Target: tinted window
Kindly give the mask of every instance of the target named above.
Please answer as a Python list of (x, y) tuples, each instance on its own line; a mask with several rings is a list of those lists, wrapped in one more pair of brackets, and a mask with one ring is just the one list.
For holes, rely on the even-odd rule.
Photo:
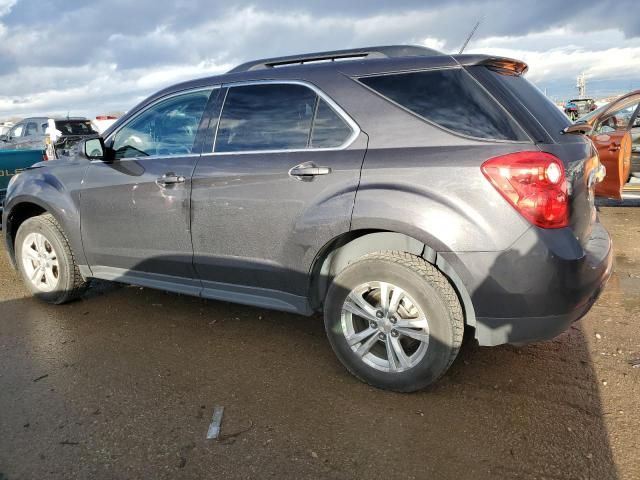
[(310, 148), (333, 148), (341, 146), (349, 138), (352, 133), (351, 129), (339, 115), (322, 99), (318, 99), (318, 103), (312, 131)]
[(312, 90), (301, 85), (283, 84), (264, 84), (234, 87), (228, 90), (219, 125), (215, 147), (215, 152), (229, 152), (265, 150), (304, 149), (308, 145), (312, 120), (315, 109), (316, 95)]
[(59, 130), (64, 135), (88, 135), (95, 134), (98, 133), (94, 131), (89, 120), (74, 121), (64, 120), (55, 120), (56, 129)]
[(567, 141), (572, 142), (579, 138), (573, 135), (563, 135), (563, 130), (572, 123), (567, 116), (548, 98), (536, 87), (525, 78), (521, 76), (506, 75), (482, 66), (468, 68), (494, 95), (506, 95), (509, 102), (513, 102), (524, 107), (523, 112), (511, 112), (514, 114), (525, 115), (528, 111), (535, 119), (520, 122), (536, 137), (540, 136), (535, 134), (533, 122), (537, 121), (553, 140), (561, 142)]
[(509, 117), (506, 113), (462, 68), (443, 70), (387, 75), (362, 78), (361, 82), (393, 101), (424, 118), (452, 131), (462, 134), (487, 139), (512, 140), (527, 140), (526, 135)]
[(148, 156), (169, 156), (191, 154), (199, 124), (210, 94), (210, 90), (189, 93), (173, 97), (155, 104), (127, 123), (115, 136), (113, 146), (117, 158)]

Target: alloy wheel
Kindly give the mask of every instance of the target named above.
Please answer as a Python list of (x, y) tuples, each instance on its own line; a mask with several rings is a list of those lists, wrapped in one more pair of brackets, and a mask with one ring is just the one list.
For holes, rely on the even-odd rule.
[(390, 283), (377, 281), (362, 284), (352, 290), (344, 301), (341, 314), (342, 333), (351, 349), (366, 364), (378, 370), (394, 373), (398, 373), (411, 369), (421, 361), (427, 350), (430, 338), (428, 320), (420, 307), (406, 291)]
[(33, 232), (27, 235), (23, 242), (21, 254), (24, 273), (31, 283), (39, 290), (43, 292), (51, 292), (57, 288), (60, 274), (58, 256), (52, 245), (46, 237), (40, 233)]

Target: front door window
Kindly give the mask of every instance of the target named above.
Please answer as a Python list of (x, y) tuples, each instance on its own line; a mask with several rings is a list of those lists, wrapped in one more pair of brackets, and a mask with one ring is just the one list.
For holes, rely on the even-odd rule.
[(115, 136), (112, 148), (115, 152), (115, 159), (138, 157), (161, 157), (180, 156), (192, 154), (197, 131), (211, 91), (207, 90), (202, 90), (169, 98), (152, 106), (134, 118), (119, 131)]

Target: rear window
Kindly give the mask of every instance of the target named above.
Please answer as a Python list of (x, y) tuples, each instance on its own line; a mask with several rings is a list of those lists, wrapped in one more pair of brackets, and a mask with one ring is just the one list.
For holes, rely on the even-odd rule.
[(229, 88), (223, 108), (215, 141), (215, 152), (271, 151), (314, 148), (339, 148), (346, 142), (353, 132), (341, 117), (322, 99), (312, 90), (299, 84), (256, 84)]
[(271, 150), (298, 149), (307, 147), (314, 111), (316, 96), (314, 92), (303, 86), (284, 84), (265, 84), (229, 88), (224, 105), (217, 134), (215, 148), (215, 152), (229, 152)]
[(80, 121), (56, 120), (55, 124), (57, 129), (62, 132), (63, 135), (85, 135), (98, 134), (93, 129), (90, 120)]
[[(469, 71), (491, 92), (500, 98), (506, 94), (508, 103), (515, 101), (525, 108), (555, 141), (572, 140), (577, 137), (574, 135), (563, 135), (562, 131), (571, 124), (569, 118), (549, 99), (536, 87), (525, 78), (521, 76), (505, 75), (482, 66), (469, 67)], [(522, 124), (534, 128), (530, 121), (523, 119)], [(513, 111), (516, 115), (521, 109), (517, 109)], [(536, 137), (538, 136), (531, 132)]]
[(423, 118), (456, 133), (483, 139), (521, 141), (529, 140), (525, 133), (470, 75), (460, 68), (452, 69), (373, 76), (360, 78), (361, 82), (383, 96)]

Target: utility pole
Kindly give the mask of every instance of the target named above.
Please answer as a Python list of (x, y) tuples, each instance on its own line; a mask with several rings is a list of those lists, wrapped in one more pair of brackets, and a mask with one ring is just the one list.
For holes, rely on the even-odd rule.
[(459, 54), (462, 54), (471, 39), (475, 33), (480, 24), (482, 20), (482, 17), (481, 19), (477, 21), (475, 25), (466, 39), (459, 52)]
[(579, 98), (584, 98), (586, 95), (586, 78), (584, 72), (577, 77), (577, 81), (576, 86), (578, 90), (578, 94)]

